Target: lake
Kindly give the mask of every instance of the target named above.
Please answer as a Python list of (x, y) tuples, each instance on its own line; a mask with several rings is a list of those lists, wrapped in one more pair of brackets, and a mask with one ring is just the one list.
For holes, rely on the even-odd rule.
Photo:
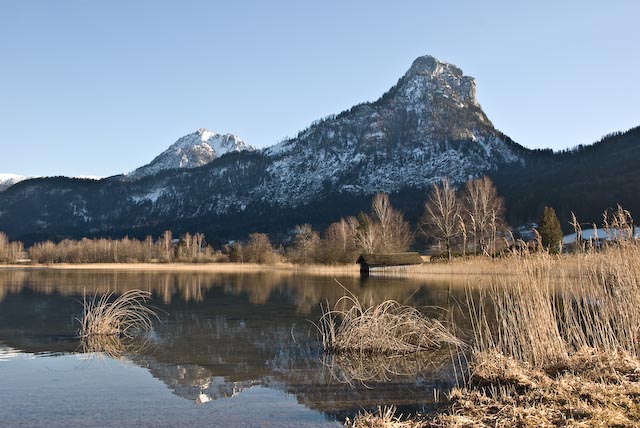
[[(0, 269), (0, 427), (181, 427), (337, 427), (360, 410), (388, 404), (397, 405), (404, 414), (434, 410), (457, 379), (448, 350), (404, 358), (381, 357), (358, 360), (324, 356), (313, 324), (320, 316), (320, 303), (334, 304), (348, 290), (368, 305), (391, 299), (422, 309), (426, 314), (455, 322), (463, 333), (469, 330), (464, 310), (458, 305), (465, 300), (465, 284), (452, 278), (339, 277), (303, 275), (290, 272), (234, 273), (111, 271), (93, 270)], [(160, 315), (150, 334), (106, 348), (82, 346), (76, 335), (82, 313), (82, 296), (136, 289), (152, 291), (151, 304)]]

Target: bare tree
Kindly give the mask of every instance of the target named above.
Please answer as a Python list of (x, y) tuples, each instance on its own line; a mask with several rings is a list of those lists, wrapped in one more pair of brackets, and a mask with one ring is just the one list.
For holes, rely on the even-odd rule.
[(322, 249), (322, 261), (326, 263), (351, 263), (355, 262), (356, 256), (356, 242), (355, 242), (358, 225), (358, 220), (354, 217), (350, 217), (331, 224), (324, 233), (324, 238), (321, 243)]
[(192, 259), (196, 260), (204, 253), (206, 248), (205, 245), (205, 237), (203, 233), (197, 233), (192, 236)]
[(486, 255), (490, 249), (495, 246), (497, 230), (503, 227), (504, 223), (504, 204), (502, 199), (498, 194), (493, 182), (486, 176), (481, 178), (467, 181), (463, 194), (463, 198), (464, 214), (470, 226), (470, 230), (474, 238), (475, 253), (479, 250)]
[(406, 251), (411, 245), (413, 238), (409, 225), (404, 219), (402, 214), (391, 206), (388, 195), (384, 193), (379, 193), (373, 198), (372, 205), (372, 212), (373, 220), (377, 223), (377, 227), (379, 234), (379, 239), (377, 251), (387, 253)]
[(16, 261), (21, 258), (24, 251), (24, 248), (22, 243), (18, 241), (10, 241), (7, 236), (2, 232), (0, 232), (0, 262), (7, 262), (11, 263)]
[(358, 221), (358, 225), (355, 236), (356, 245), (363, 253), (370, 254), (375, 252), (377, 248), (379, 240), (379, 233), (377, 224), (365, 213), (361, 212), (358, 216), (357, 221)]
[(291, 252), (291, 257), (295, 262), (305, 264), (309, 263), (315, 260), (320, 240), (319, 234), (308, 224), (296, 225), (295, 230), (294, 245)]
[(463, 216), (459, 213), (458, 213), (457, 217), (460, 230), (463, 239), (462, 254), (463, 258), (467, 257), (466, 256), (467, 244), (467, 227), (464, 220)]
[(445, 245), (449, 259), (451, 259), (451, 250), (452, 240), (459, 235), (460, 231), (459, 219), (460, 213), (460, 208), (456, 194), (455, 188), (451, 185), (448, 179), (442, 179), (440, 184), (434, 184), (425, 205), (425, 212), (421, 223), (427, 234), (432, 234)]
[(279, 259), (278, 254), (274, 251), (269, 238), (265, 233), (252, 233), (249, 237), (248, 243), (243, 247), (241, 252), (244, 258), (244, 261), (253, 263), (266, 264), (273, 264), (277, 263)]
[(173, 258), (173, 238), (172, 233), (169, 229), (163, 233), (160, 239), (160, 245), (162, 248), (164, 253), (163, 256), (165, 262), (170, 262)]

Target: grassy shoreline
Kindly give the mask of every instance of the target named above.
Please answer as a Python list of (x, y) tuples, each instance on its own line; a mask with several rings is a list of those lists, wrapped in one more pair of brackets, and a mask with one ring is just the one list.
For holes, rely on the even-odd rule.
[(360, 275), (359, 265), (309, 265), (281, 264), (272, 265), (245, 263), (92, 263), (82, 264), (56, 263), (54, 264), (0, 264), (0, 269), (47, 270), (104, 270), (182, 272), (256, 272), (266, 272), (270, 271), (321, 274), (332, 275), (336, 274), (347, 275)]
[[(282, 263), (271, 264), (241, 263), (228, 262), (222, 263), (183, 263), (179, 262), (163, 263), (128, 263), (96, 263), (4, 264), (0, 263), (0, 269), (10, 269), (43, 270), (47, 269), (62, 270), (111, 270), (132, 271), (219, 272), (288, 272), (324, 275), (360, 275), (360, 268), (356, 263), (335, 265)], [(482, 256), (472, 256), (464, 259), (460, 258), (433, 262), (426, 262), (421, 265), (391, 268), (378, 272), (372, 273), (372, 276), (393, 276), (404, 277), (431, 275), (480, 275), (485, 276), (498, 275), (516, 276), (526, 274), (513, 266), (514, 258), (509, 256), (501, 258), (492, 259)], [(564, 254), (554, 256), (553, 264), (557, 267), (556, 271), (565, 276), (572, 276), (578, 273), (583, 263), (589, 263), (589, 255)]]
[(631, 428), (640, 426), (640, 280), (640, 241), (628, 240), (611, 244), (601, 251), (558, 256), (545, 253), (520, 255), (514, 254), (509, 263), (518, 276), (491, 279), (488, 287), (481, 292), (480, 301), (467, 301), (475, 337), (469, 342), (467, 373), (464, 380), (448, 394), (448, 406), (435, 414), (415, 415), (406, 420), (396, 416), (394, 408), (380, 409), (377, 413), (365, 412), (346, 422), (350, 428), (398, 428), (581, 427)]

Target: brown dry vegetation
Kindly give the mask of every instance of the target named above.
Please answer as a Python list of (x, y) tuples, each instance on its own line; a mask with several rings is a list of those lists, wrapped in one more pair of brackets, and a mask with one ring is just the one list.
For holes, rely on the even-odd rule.
[(152, 319), (157, 317), (155, 311), (144, 304), (151, 296), (151, 292), (134, 289), (125, 292), (112, 300), (113, 293), (104, 294), (98, 298), (97, 294), (90, 298), (84, 297), (83, 302), (83, 317), (79, 320), (80, 324), (79, 335), (81, 339), (103, 336), (111, 336), (131, 338), (136, 331), (149, 331), (152, 327)]
[(365, 307), (356, 296), (343, 287), (348, 294), (338, 300), (332, 309), (323, 305), (323, 314), (317, 325), (325, 352), (335, 354), (399, 355), (440, 349), (444, 345), (460, 346), (462, 342), (453, 334), (450, 328), (438, 320), (426, 317), (415, 308), (403, 305), (393, 300), (387, 300), (381, 303)]
[[(450, 393), (448, 410), (436, 415), (421, 416), (402, 422), (387, 408), (377, 414), (367, 413), (358, 416), (346, 425), (354, 427), (640, 427), (640, 280), (640, 244), (628, 234), (600, 250), (579, 247), (575, 254), (556, 256), (546, 253), (514, 254), (503, 261), (511, 266), (513, 276), (492, 277), (490, 286), (483, 290), (479, 303), (468, 300), (474, 335), (465, 382)], [(619, 230), (629, 225), (623, 220), (614, 226)]]

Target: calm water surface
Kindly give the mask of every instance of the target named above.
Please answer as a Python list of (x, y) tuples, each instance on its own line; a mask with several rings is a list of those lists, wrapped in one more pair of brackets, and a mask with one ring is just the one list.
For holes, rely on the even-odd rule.
[[(448, 354), (443, 352), (404, 359), (379, 358), (358, 361), (325, 357), (310, 321), (318, 320), (320, 302), (336, 302), (346, 291), (332, 278), (279, 273), (238, 274), (40, 270), (0, 269), (0, 427), (229, 427), (336, 427), (363, 408), (372, 409), (379, 405), (396, 404), (404, 414), (435, 409), (439, 396), (456, 382)], [(152, 305), (159, 309), (160, 319), (150, 334), (129, 342), (83, 347), (76, 337), (83, 293), (123, 292), (136, 287), (153, 292)], [(464, 332), (466, 320), (456, 303), (464, 300), (465, 285), (446, 280), (375, 278), (337, 278), (341, 284), (368, 304), (391, 299), (415, 306), (433, 316), (445, 317), (443, 308), (452, 308), (455, 320)]]

